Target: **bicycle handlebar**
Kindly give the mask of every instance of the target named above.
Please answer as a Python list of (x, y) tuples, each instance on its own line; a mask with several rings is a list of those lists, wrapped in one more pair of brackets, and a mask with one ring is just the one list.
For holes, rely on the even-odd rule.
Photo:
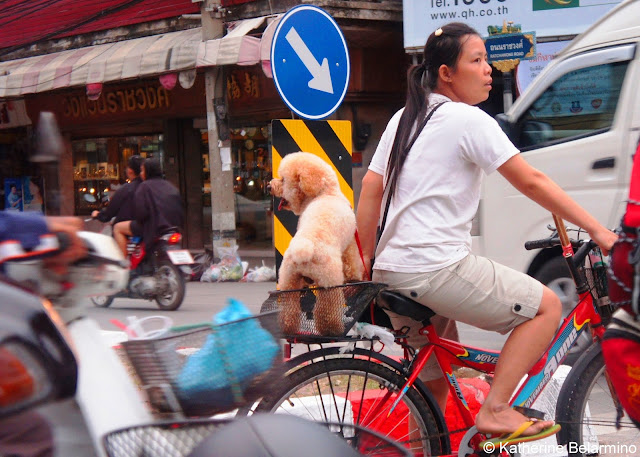
[[(589, 252), (598, 245), (592, 240), (573, 240), (572, 238), (571, 243), (574, 249), (577, 249), (573, 256), (574, 264), (581, 265)], [(556, 246), (560, 246), (561, 242), (558, 236), (554, 236), (547, 238), (538, 240), (534, 240), (525, 242), (525, 249), (530, 250), (537, 249), (550, 248)]]
[(525, 242), (524, 246), (526, 250), (550, 248), (554, 246), (560, 246), (560, 240), (556, 235), (555, 237), (551, 237), (543, 239), (529, 241)]
[[(538, 249), (549, 248), (556, 246), (560, 246), (561, 244), (560, 238), (556, 235), (556, 236), (549, 237), (544, 239), (534, 240), (525, 242), (525, 249), (528, 250)], [(576, 249), (582, 246), (585, 240), (573, 240), (572, 238), (571, 243), (575, 250)]]

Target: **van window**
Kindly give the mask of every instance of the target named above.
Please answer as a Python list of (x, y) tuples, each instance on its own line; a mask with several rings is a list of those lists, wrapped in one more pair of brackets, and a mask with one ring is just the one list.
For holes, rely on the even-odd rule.
[(621, 61), (583, 68), (566, 73), (549, 86), (521, 117), (515, 137), (516, 146), (521, 150), (529, 150), (607, 131), (612, 125), (622, 86), (629, 61)]

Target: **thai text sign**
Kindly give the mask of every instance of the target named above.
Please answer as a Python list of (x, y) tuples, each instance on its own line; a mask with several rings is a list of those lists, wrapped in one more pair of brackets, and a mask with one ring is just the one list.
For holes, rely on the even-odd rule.
[(480, 35), (486, 35), (488, 26), (510, 21), (520, 24), (528, 30), (535, 30), (538, 38), (580, 34), (623, 0), (403, 0), (404, 48), (423, 48), (427, 38), (433, 31), (445, 24), (457, 21), (466, 23), (476, 29)]
[(489, 63), (506, 60), (516, 59), (523, 60), (531, 59), (535, 57), (535, 33), (531, 32), (526, 33), (508, 34), (495, 35), (485, 38), (485, 46), (487, 51)]
[(109, 113), (114, 114), (126, 112), (146, 112), (152, 110), (171, 108), (169, 92), (161, 86), (142, 86), (144, 87), (133, 88), (111, 91), (104, 91), (96, 101), (88, 100), (84, 94), (67, 96), (62, 100), (63, 116), (70, 118), (84, 118), (103, 115)]

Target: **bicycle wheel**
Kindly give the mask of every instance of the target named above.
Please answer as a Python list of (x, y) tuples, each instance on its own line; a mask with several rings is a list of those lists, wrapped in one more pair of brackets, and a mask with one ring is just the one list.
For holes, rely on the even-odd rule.
[[(346, 435), (355, 430), (349, 424), (363, 426), (403, 444), (417, 456), (440, 455), (440, 437), (431, 409), (416, 388), (410, 388), (388, 418), (391, 407), (406, 379), (392, 370), (377, 363), (362, 359), (348, 358), (336, 358), (322, 360), (302, 367), (285, 378), (280, 389), (265, 397), (258, 406), (256, 411), (289, 414), (320, 422), (334, 422), (345, 425), (343, 432), (345, 438), (354, 438)], [(378, 448), (375, 453), (362, 455), (386, 455)]]
[(563, 426), (557, 438), (559, 444), (567, 444), (568, 456), (602, 456), (606, 457), (636, 455), (640, 452), (640, 432), (626, 415), (621, 420), (621, 428), (617, 430), (616, 423), (617, 410), (605, 374), (605, 366), (600, 344), (594, 344), (578, 360), (565, 381), (556, 406), (556, 421)]

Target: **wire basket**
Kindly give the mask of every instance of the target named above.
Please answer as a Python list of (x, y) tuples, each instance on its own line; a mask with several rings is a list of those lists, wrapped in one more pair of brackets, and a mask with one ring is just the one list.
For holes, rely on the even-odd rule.
[[(108, 457), (184, 457), (188, 455), (209, 436), (218, 432), (223, 433), (225, 429), (221, 427), (231, 424), (233, 419), (214, 419), (161, 422), (130, 427), (114, 431), (106, 435), (103, 439), (104, 446)], [(318, 422), (345, 441), (361, 455), (366, 456), (410, 457), (414, 455), (405, 447), (389, 438), (362, 426), (327, 422)]]
[(324, 320), (328, 319), (342, 323), (339, 333), (335, 333), (330, 336), (345, 336), (360, 317), (365, 309), (382, 289), (386, 288), (386, 284), (374, 282), (355, 282), (338, 286), (322, 288), (316, 287), (295, 290), (277, 291), (271, 291), (267, 300), (262, 304), (261, 312), (280, 310), (284, 307), (292, 307), (296, 313), (299, 307), (300, 323), (298, 332), (288, 332), (283, 328), (288, 336), (327, 336), (326, 332), (321, 331), (317, 323), (318, 315), (318, 309), (322, 309), (321, 313)]
[(261, 397), (277, 382), (281, 374), (282, 356), (277, 310), (219, 325), (204, 325), (193, 330), (177, 332), (169, 336), (152, 339), (130, 340), (122, 343), (125, 352), (137, 374), (152, 406), (159, 412), (180, 412), (187, 416), (208, 416), (247, 405)]
[(228, 424), (228, 420), (201, 420), (181, 422), (164, 422), (125, 428), (108, 434), (102, 439), (108, 457), (181, 457), (186, 456), (201, 442), (222, 425)]

